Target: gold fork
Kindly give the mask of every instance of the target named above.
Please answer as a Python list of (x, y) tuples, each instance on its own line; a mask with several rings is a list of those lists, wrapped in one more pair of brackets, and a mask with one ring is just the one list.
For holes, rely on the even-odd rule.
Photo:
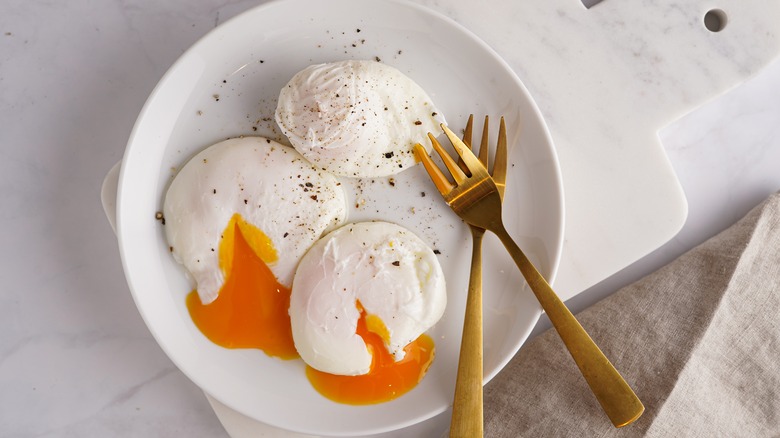
[[(472, 236), (472, 256), (461, 346), (453, 405), (450, 433), (450, 437), (481, 437), (483, 433), (483, 354), (482, 289), (482, 242), (486, 229), (469, 225)], [(492, 176), (497, 186), (499, 196), (503, 197), (506, 177), (507, 157), (506, 127), (502, 116), (493, 166)], [(485, 116), (478, 157), (481, 164), (488, 168), (489, 154), (488, 135), (489, 117)], [(471, 149), (473, 115), (470, 115), (463, 136), (463, 142)], [(465, 172), (469, 172), (464, 162), (460, 159), (458, 164)]]
[(442, 123), (444, 132), (468, 170), (467, 175), (433, 136), (429, 135), (434, 148), (440, 156), (456, 184), (452, 184), (419, 144), (415, 146), (416, 153), (448, 205), (468, 224), (491, 231), (501, 240), (523, 275), (526, 281), (557, 331), (595, 396), (615, 427), (622, 427), (638, 419), (644, 411), (644, 407), (634, 392), (559, 298), (551, 287), (509, 235), (502, 223), (501, 197), (496, 183), (485, 167), (462, 141)]

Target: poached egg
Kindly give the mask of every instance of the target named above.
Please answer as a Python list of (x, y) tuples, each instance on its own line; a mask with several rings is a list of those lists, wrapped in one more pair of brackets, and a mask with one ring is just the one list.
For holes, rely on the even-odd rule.
[(312, 368), (327, 373), (350, 376), (367, 374), (371, 369), (373, 355), (362, 335), (358, 333), (359, 321), (363, 322), (367, 331), (377, 335), (396, 363), (406, 356), (405, 347), (417, 339), (440, 319), (446, 306), (446, 293), (444, 275), (434, 252), (414, 233), (398, 225), (385, 222), (362, 222), (348, 224), (328, 234), (316, 243), (301, 260), (294, 279), (290, 302), (290, 315), (295, 346), (301, 357)]
[(275, 115), (276, 122), (295, 148), (312, 163), (334, 174), (349, 177), (379, 177), (393, 175), (416, 164), (412, 147), (430, 132), (436, 135), (441, 134), (440, 124), (446, 121), (424, 90), (411, 79), (395, 68), (379, 62), (350, 60), (309, 66), (296, 74), (281, 90)]
[(179, 171), (168, 189), (164, 202), (165, 232), (174, 258), (185, 267), (193, 279), (202, 304), (209, 304), (216, 299), (232, 266), (235, 230), (240, 231), (251, 249), (266, 263), (281, 284), (290, 287), (298, 261), (314, 242), (328, 229), (342, 224), (346, 216), (345, 194), (335, 177), (313, 166), (292, 148), (262, 137), (245, 137), (226, 140), (209, 147), (196, 155)]

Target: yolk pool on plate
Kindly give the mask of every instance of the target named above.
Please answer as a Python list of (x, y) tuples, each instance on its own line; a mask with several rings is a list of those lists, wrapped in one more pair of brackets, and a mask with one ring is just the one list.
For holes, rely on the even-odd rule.
[(277, 255), (270, 239), (260, 230), (245, 221), (236, 213), (225, 229), (220, 247), (220, 266), (226, 276), (226, 280), (216, 300), (204, 306), (195, 290), (187, 296), (187, 306), (193, 321), (203, 334), (216, 344), (228, 348), (259, 348), (269, 355), (285, 359), (297, 358), (298, 354), (294, 346), (289, 314), (290, 290), (278, 282), (266, 263), (275, 262)]
[(372, 362), (369, 373), (364, 375), (352, 376), (335, 375), (319, 371), (309, 366), (305, 369), (307, 376), (314, 387), (320, 394), (336, 402), (355, 405), (373, 404), (389, 401), (404, 394), (416, 386), (423, 378), (434, 358), (434, 344), (432, 339), (424, 334), (404, 348), (406, 355), (401, 361), (395, 362), (393, 357), (387, 350), (380, 334), (369, 330), (367, 320), (372, 321), (376, 316), (368, 315), (358, 301), (360, 312), (356, 333), (362, 337), (372, 355)]

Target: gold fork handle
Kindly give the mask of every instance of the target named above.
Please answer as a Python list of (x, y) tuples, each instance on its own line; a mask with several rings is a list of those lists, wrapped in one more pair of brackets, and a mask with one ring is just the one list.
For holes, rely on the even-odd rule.
[(483, 332), (482, 291), (482, 240), (485, 230), (471, 226), (473, 240), (471, 269), (466, 306), (464, 323), (450, 429), (450, 437), (483, 437)]
[(493, 231), (500, 239), (510, 254), (569, 351), (595, 396), (615, 427), (621, 427), (631, 423), (640, 417), (644, 410), (644, 406), (631, 388), (556, 294), (551, 287), (509, 235), (503, 226), (497, 226)]

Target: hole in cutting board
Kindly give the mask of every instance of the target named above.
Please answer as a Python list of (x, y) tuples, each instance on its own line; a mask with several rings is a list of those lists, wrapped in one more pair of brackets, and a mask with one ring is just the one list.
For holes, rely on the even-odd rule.
[(724, 29), (727, 23), (727, 18), (726, 13), (719, 9), (712, 9), (705, 14), (704, 19), (704, 24), (707, 29), (712, 32), (719, 32)]

